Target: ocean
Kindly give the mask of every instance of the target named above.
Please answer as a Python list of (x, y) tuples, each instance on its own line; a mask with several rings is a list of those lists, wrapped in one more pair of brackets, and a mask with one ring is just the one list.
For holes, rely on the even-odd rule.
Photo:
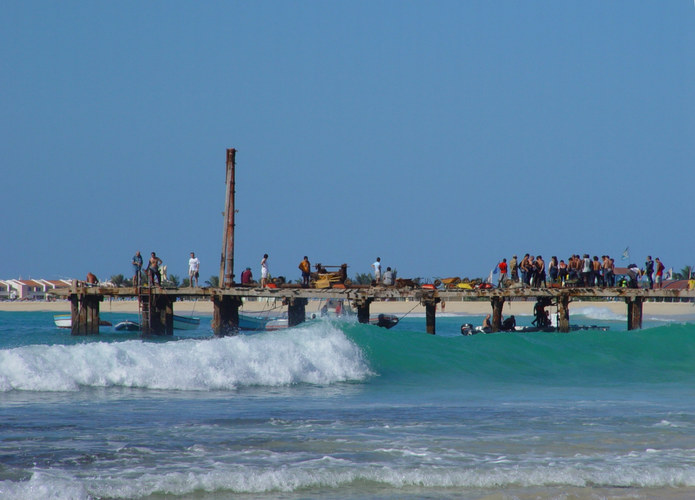
[[(572, 312), (572, 324), (610, 326), (608, 331), (589, 330), (570, 333), (504, 333), (463, 337), (459, 332), (462, 323), (480, 324), (482, 317), (439, 315), (436, 336), (426, 334), (424, 317), (407, 316), (391, 330), (345, 321), (311, 322), (289, 330), (216, 338), (210, 336), (210, 317), (202, 317), (200, 329), (172, 338), (143, 340), (136, 334), (115, 333), (106, 328), (96, 337), (76, 337), (54, 327), (51, 313), (0, 312), (0, 498), (5, 499), (389, 499), (599, 499), (695, 498), (695, 317), (645, 318), (643, 330), (627, 332), (625, 318), (598, 307)], [(114, 322), (136, 316), (103, 312), (102, 318)], [(517, 317), (519, 324), (530, 324), (531, 317)]]

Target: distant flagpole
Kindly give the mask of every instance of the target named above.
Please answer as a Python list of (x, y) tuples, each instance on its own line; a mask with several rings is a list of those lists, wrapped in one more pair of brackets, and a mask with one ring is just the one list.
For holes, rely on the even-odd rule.
[(629, 247), (626, 247), (626, 248), (622, 254), (621, 260), (629, 260)]

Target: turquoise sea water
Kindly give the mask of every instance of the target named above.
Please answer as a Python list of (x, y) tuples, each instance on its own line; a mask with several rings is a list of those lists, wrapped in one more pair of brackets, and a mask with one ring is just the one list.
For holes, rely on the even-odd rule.
[[(98, 337), (75, 337), (54, 327), (51, 313), (0, 313), (0, 499), (172, 498), (183, 499), (262, 498), (389, 498), (559, 498), (695, 498), (695, 341), (695, 317), (646, 318), (643, 331), (625, 332), (625, 319), (597, 306), (572, 314), (572, 323), (610, 325), (608, 332), (497, 334), (462, 337), (458, 331), (463, 322), (479, 323), (482, 317), (438, 316), (436, 336), (426, 335), (423, 317), (406, 317), (392, 330), (345, 322), (319, 322), (284, 331), (211, 339), (208, 318), (203, 317), (200, 329), (172, 339), (146, 340), (104, 330)], [(114, 322), (129, 316), (104, 313), (103, 318)]]

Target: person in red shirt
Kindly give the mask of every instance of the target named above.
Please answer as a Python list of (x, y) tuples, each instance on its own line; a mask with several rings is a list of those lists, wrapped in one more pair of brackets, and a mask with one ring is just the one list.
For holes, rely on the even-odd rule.
[(501, 288), (504, 286), (504, 282), (506, 281), (507, 277), (508, 266), (506, 260), (506, 258), (503, 258), (501, 262), (498, 265), (499, 270), (500, 272), (500, 276), (498, 284), (498, 287)]
[(662, 288), (663, 273), (665, 269), (665, 267), (658, 257), (655, 260), (656, 267), (656, 271), (655, 282), (657, 288)]

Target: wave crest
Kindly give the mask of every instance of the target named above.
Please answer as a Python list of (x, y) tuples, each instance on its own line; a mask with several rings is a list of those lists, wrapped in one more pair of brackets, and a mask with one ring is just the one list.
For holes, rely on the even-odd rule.
[(0, 392), (15, 390), (42, 391), (75, 391), (82, 387), (109, 387), (113, 386), (173, 390), (230, 390), (242, 386), (279, 386), (304, 383), (313, 384), (326, 384), (354, 380), (362, 380), (371, 374), (359, 348), (338, 329), (327, 322), (281, 332), (203, 340), (188, 340), (160, 343), (150, 343), (135, 340), (117, 343), (102, 342), (68, 346), (56, 345), (35, 345), (0, 351)]

